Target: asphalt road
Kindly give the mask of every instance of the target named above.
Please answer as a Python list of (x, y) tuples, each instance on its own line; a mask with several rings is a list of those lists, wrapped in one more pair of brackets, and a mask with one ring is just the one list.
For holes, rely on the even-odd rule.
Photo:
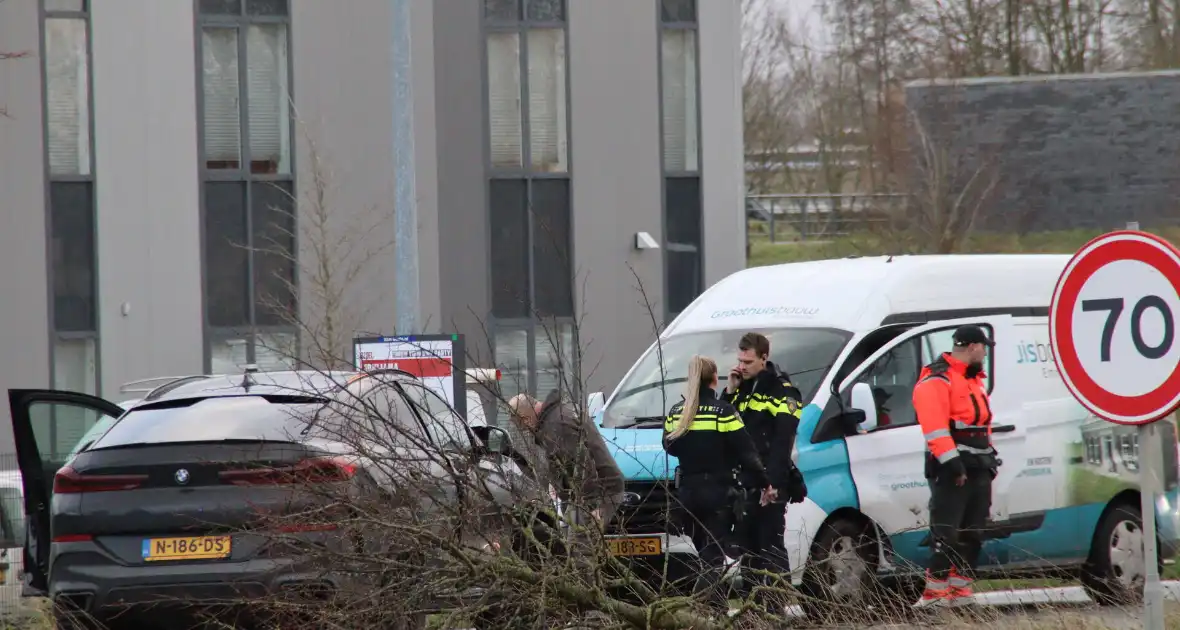
[[(1098, 608), (1080, 586), (1068, 587), (987, 592), (976, 595), (976, 602), (982, 606), (978, 613), (947, 611), (919, 616), (901, 623), (870, 626), (875, 630), (899, 630), (918, 627), (977, 627), (986, 625), (990, 630), (1053, 628), (1129, 630), (1142, 628), (1141, 608)], [(0, 616), (5, 621), (12, 621), (14, 616), (20, 617), (21, 600), (19, 585), (5, 585), (0, 587)], [(1180, 581), (1164, 582), (1166, 599), (1180, 603)], [(793, 606), (787, 612), (789, 617), (802, 618), (801, 609)]]
[[(1092, 630), (1099, 628), (1114, 630), (1135, 630), (1143, 628), (1141, 607), (1124, 608), (1098, 607), (1087, 595), (1081, 586), (987, 592), (976, 595), (976, 602), (983, 608), (977, 613), (963, 613), (947, 611), (922, 615), (915, 619), (896, 624), (883, 624), (870, 627), (879, 630), (899, 630), (917, 627), (976, 627), (985, 625), (993, 630), (1015, 629), (1032, 630), (1039, 628), (1072, 628), (1076, 630)], [(1166, 600), (1180, 601), (1180, 581), (1164, 582)], [(798, 607), (790, 607), (787, 616), (802, 618), (802, 613)], [(957, 616), (958, 624), (953, 621)]]

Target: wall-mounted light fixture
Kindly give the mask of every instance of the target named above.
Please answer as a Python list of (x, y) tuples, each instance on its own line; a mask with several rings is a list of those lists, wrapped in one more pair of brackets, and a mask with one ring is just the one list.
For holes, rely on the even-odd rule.
[(640, 250), (647, 249), (659, 249), (660, 247), (659, 243), (653, 238), (651, 234), (645, 231), (637, 232), (635, 236), (635, 248)]

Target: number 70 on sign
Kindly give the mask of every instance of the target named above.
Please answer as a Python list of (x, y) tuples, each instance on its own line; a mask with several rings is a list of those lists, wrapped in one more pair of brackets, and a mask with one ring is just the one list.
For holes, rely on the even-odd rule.
[(1155, 235), (1132, 231), (1109, 233), (1088, 243), (1070, 260), (1058, 282), (1050, 311), (1050, 332), (1060, 374), (1073, 395), (1095, 415), (1120, 424), (1144, 424), (1161, 418), (1180, 405), (1180, 344), (1176, 344), (1176, 313), (1180, 312), (1180, 250)]
[[(1172, 311), (1166, 300), (1157, 295), (1145, 295), (1136, 302), (1130, 317), (1130, 340), (1137, 353), (1142, 357), (1153, 360), (1163, 358), (1170, 350), (1174, 341), (1175, 325)], [(1106, 311), (1107, 315), (1100, 338), (1100, 361), (1108, 363), (1111, 359), (1111, 348), (1113, 344), (1115, 331), (1125, 307), (1125, 298), (1100, 298), (1081, 301), (1082, 312)], [(1152, 344), (1145, 340), (1144, 331), (1144, 317), (1150, 309), (1157, 310), (1162, 319), (1162, 330), (1158, 343)]]

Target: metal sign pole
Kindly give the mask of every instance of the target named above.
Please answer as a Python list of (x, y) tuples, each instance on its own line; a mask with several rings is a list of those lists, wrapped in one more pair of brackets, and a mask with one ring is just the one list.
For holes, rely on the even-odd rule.
[(1164, 614), (1163, 587), (1160, 580), (1156, 526), (1156, 499), (1162, 492), (1162, 450), (1163, 446), (1158, 422), (1138, 426), (1139, 455), (1138, 459), (1140, 483), (1142, 526), (1145, 568), (1144, 599), (1144, 630), (1164, 630)]
[[(1163, 436), (1160, 421), (1175, 412), (1180, 395), (1180, 384), (1170, 377), (1176, 371), (1175, 314), (1180, 308), (1175, 296), (1180, 284), (1180, 248), (1163, 238), (1134, 229), (1111, 232), (1091, 240), (1076, 253), (1062, 271), (1053, 294), (1050, 311), (1050, 334), (1055, 362), (1070, 393), (1094, 415), (1114, 424), (1137, 427), (1138, 454), (1126, 454), (1136, 462), (1141, 498), (1141, 530), (1144, 567), (1144, 628), (1163, 630), (1163, 588), (1160, 581), (1156, 515), (1157, 502), (1164, 492)], [(1162, 340), (1155, 330), (1150, 341), (1142, 339), (1143, 317), (1149, 314), (1164, 321)], [(1149, 391), (1141, 391), (1144, 383), (1158, 383)], [(1128, 263), (1116, 272), (1109, 270)]]
[(419, 256), (417, 235), (418, 226), (415, 161), (411, 16), (411, 0), (393, 0), (392, 48), (393, 62), (393, 120), (395, 232), (394, 252), (396, 259), (394, 291), (395, 289), (396, 334), (402, 335), (418, 333), (419, 291)]

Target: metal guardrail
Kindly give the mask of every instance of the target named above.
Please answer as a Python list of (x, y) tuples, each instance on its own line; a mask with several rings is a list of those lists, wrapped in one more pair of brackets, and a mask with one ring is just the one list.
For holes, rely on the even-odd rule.
[(780, 229), (786, 227), (793, 232), (791, 240), (803, 240), (845, 235), (853, 231), (884, 221), (886, 216), (904, 207), (908, 200), (908, 195), (893, 193), (784, 193), (780, 194), (756, 194), (747, 196), (745, 206), (747, 220), (761, 221), (767, 223), (767, 233), (772, 244), (778, 241)]

